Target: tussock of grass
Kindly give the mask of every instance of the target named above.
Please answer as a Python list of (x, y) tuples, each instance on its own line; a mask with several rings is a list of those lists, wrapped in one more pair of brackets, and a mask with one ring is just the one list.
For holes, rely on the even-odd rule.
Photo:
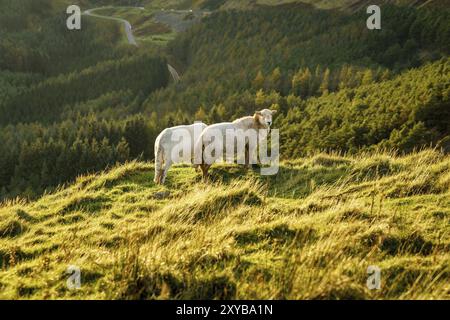
[(8, 237), (12, 238), (17, 236), (21, 234), (26, 230), (26, 226), (25, 224), (18, 220), (13, 218), (14, 219), (9, 219), (5, 221), (3, 221), (0, 225), (0, 238), (4, 238)]
[[(261, 178), (257, 170), (245, 172), (240, 166), (213, 165), (210, 183), (203, 183), (198, 172), (187, 166), (176, 166), (170, 171), (166, 187), (153, 184), (153, 166), (147, 163), (131, 162), (102, 173), (78, 178), (75, 183), (30, 203), (17, 199), (0, 205), (0, 298), (131, 299), (409, 299), (450, 299), (450, 158), (435, 150), (426, 150), (402, 157), (387, 153), (352, 156), (324, 153), (282, 164), (278, 176)], [(80, 290), (69, 290), (66, 285), (68, 265), (80, 266), (82, 286)], [(382, 269), (381, 290), (369, 290), (366, 285), (368, 268), (372, 264)]]
[(181, 201), (176, 203), (167, 205), (163, 210), (163, 216), (167, 216), (169, 222), (174, 222), (181, 221), (194, 224), (197, 223), (210, 223), (213, 219), (218, 217), (223, 214), (227, 214), (235, 208), (242, 205), (257, 206), (261, 206), (263, 202), (260, 196), (261, 188), (255, 187), (249, 182), (243, 182), (232, 185), (225, 185), (221, 184), (213, 186), (197, 188), (195, 189)]
[(341, 156), (335, 155), (322, 154), (318, 154), (312, 158), (310, 162), (312, 166), (313, 166), (336, 167), (340, 165), (349, 165), (351, 162), (351, 160), (347, 158)]

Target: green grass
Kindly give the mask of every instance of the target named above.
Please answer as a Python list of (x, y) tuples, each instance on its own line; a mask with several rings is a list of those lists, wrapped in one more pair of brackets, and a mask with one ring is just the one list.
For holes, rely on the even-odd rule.
[[(235, 299), (450, 299), (450, 157), (433, 150), (426, 150), (409, 156), (399, 157), (388, 154), (362, 155), (356, 157), (322, 154), (283, 163), (276, 177), (260, 177), (258, 170), (245, 172), (237, 165), (214, 165), (210, 182), (203, 183), (198, 172), (188, 166), (177, 166), (170, 171), (167, 185), (163, 187), (154, 185), (152, 163), (132, 162), (100, 174), (81, 177), (74, 183), (35, 201), (16, 200), (0, 205), (0, 298), (24, 299), (200, 299)], [(68, 265), (80, 266), (82, 289), (70, 291), (66, 286)], [(368, 265), (377, 265), (382, 269), (380, 290), (369, 290), (366, 285)]]

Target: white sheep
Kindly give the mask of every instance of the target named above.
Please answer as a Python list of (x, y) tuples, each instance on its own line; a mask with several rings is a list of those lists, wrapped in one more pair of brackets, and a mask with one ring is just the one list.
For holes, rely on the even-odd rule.
[[(232, 132), (236, 138), (241, 138), (241, 142), (245, 150), (245, 165), (247, 169), (252, 163), (250, 156), (254, 157), (258, 144), (257, 140), (250, 141), (251, 137), (246, 135), (253, 132), (255, 137), (258, 134), (257, 139), (264, 139), (266, 138), (272, 124), (272, 117), (278, 110), (274, 110), (265, 109), (257, 112), (252, 116), (247, 116), (236, 120), (232, 122), (227, 122), (210, 125), (204, 129), (195, 146), (195, 164), (199, 164), (203, 174), (203, 178), (206, 180), (208, 171), (212, 164), (217, 160), (221, 160), (222, 154), (216, 154), (207, 160), (206, 157), (210, 154), (207, 151), (215, 150), (211, 154), (217, 152), (220, 147), (224, 149), (235, 150), (235, 139), (226, 139), (228, 133)], [(223, 140), (219, 143), (219, 147), (216, 146), (210, 147), (219, 141), (216, 140)], [(237, 158), (242, 157), (238, 150)], [(245, 137), (237, 137), (243, 134), (245, 134)]]
[[(168, 171), (171, 165), (175, 163), (188, 162), (192, 162), (194, 154), (194, 143), (201, 133), (207, 126), (206, 124), (199, 122), (192, 125), (183, 125), (165, 129), (159, 134), (155, 142), (155, 173), (154, 182), (158, 184), (164, 184), (167, 176)], [(177, 150), (183, 150), (183, 157), (179, 157)]]

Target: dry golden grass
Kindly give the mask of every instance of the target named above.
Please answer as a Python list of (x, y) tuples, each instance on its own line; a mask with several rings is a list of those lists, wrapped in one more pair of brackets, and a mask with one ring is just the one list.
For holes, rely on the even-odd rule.
[[(355, 157), (323, 154), (284, 163), (276, 177), (260, 177), (257, 170), (244, 173), (239, 166), (217, 165), (212, 171), (212, 181), (204, 185), (198, 173), (188, 166), (177, 166), (170, 172), (167, 187), (154, 186), (152, 164), (132, 162), (101, 174), (81, 177), (73, 184), (32, 202), (21, 200), (10, 201), (0, 206), (0, 298), (25, 299), (222, 299), (231, 298), (254, 299), (450, 299), (450, 158), (434, 150), (427, 150), (404, 157), (397, 157), (391, 154), (360, 155)], [(68, 265), (77, 265), (81, 270), (81, 290), (69, 290), (66, 285)], [(368, 265), (381, 267), (381, 290), (369, 290), (366, 285)]]

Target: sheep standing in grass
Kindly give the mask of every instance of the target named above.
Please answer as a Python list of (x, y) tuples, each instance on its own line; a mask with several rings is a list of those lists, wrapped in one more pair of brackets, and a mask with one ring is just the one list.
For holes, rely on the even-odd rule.
[[(196, 139), (207, 126), (206, 124), (198, 122), (192, 125), (185, 125), (167, 128), (160, 133), (155, 142), (155, 173), (154, 182), (158, 184), (164, 184), (167, 176), (168, 171), (171, 165), (176, 163), (192, 161), (194, 154), (194, 144)], [(178, 155), (174, 155), (175, 148), (186, 151), (190, 154), (184, 154), (183, 158), (178, 157)]]
[[(207, 127), (196, 142), (195, 149), (195, 164), (199, 164), (203, 174), (203, 178), (206, 180), (209, 168), (216, 160), (220, 160), (221, 154), (216, 154), (210, 159), (206, 159), (205, 155), (208, 148), (213, 149), (215, 154), (218, 151), (215, 147), (211, 148), (212, 144), (216, 143), (218, 138), (223, 141), (218, 144), (223, 148), (235, 151), (235, 141), (240, 139), (245, 151), (245, 165), (248, 170), (254, 158), (250, 159), (255, 153), (258, 146), (257, 140), (265, 139), (273, 122), (272, 117), (278, 110), (273, 110), (265, 109), (257, 112), (252, 116), (247, 116), (236, 120), (232, 122), (227, 122), (215, 124)], [(239, 162), (239, 157), (242, 159), (239, 148), (239, 141), (238, 143), (238, 149), (236, 154)], [(228, 139), (227, 135), (231, 132), (237, 139)], [(258, 134), (257, 139), (252, 139), (248, 133)], [(227, 156), (229, 155), (227, 151)]]

